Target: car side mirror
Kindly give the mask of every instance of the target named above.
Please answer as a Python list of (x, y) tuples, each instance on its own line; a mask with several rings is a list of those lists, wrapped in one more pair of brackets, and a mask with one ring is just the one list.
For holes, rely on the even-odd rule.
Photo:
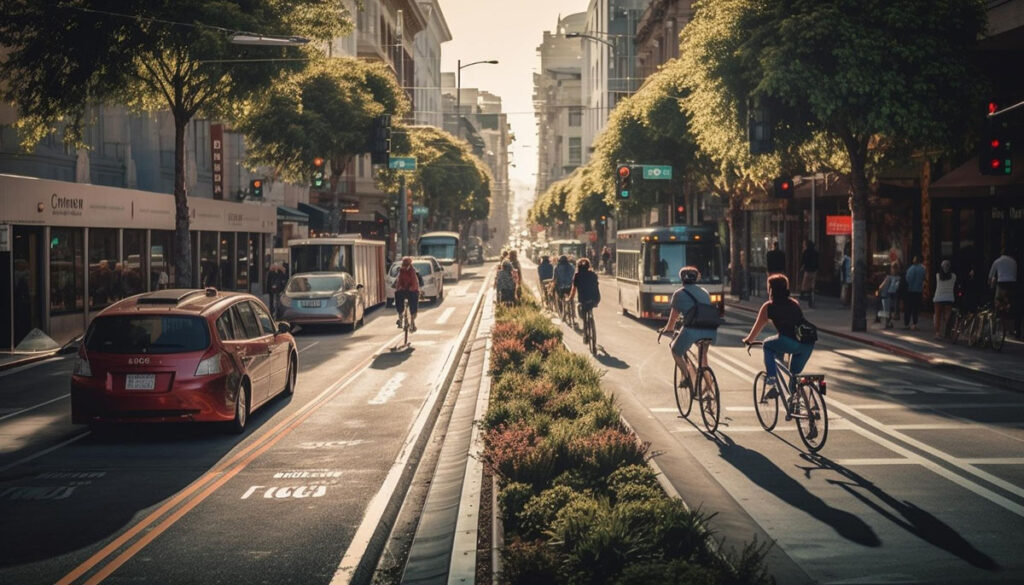
[(357, 284), (356, 287), (357, 290), (361, 290), (364, 289), (364, 285), (362, 284)]
[(290, 323), (282, 321), (277, 322), (277, 333), (279, 334), (290, 333), (292, 329)]

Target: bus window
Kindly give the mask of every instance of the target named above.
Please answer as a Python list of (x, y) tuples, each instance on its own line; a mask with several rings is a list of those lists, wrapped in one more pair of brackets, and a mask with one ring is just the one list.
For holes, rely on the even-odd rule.
[(719, 260), (719, 248), (715, 244), (676, 242), (672, 243), (647, 244), (644, 249), (645, 281), (663, 281), (675, 283), (679, 283), (679, 270), (685, 266), (695, 266), (701, 273), (700, 283), (716, 282), (721, 280), (721, 266)]

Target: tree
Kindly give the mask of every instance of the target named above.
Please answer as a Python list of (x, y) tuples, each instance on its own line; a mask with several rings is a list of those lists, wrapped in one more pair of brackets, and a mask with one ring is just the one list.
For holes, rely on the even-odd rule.
[[(394, 75), (385, 64), (350, 58), (332, 58), (315, 62), (301, 72), (283, 76), (240, 116), (239, 129), (245, 133), (249, 143), (249, 159), (251, 164), (269, 166), (282, 176), (296, 182), (308, 181), (312, 162), (318, 156), (330, 162), (329, 191), (337, 198), (341, 175), (356, 155), (370, 151), (369, 141), (374, 118), (383, 115), (402, 116), (409, 107)], [(331, 230), (339, 228), (336, 223)]]
[(23, 147), (29, 150), (63, 123), (65, 142), (82, 147), (82, 130), (89, 108), (106, 103), (119, 103), (146, 110), (171, 110), (175, 131), (175, 262), (179, 285), (193, 285), (185, 170), (185, 128), (195, 116), (226, 114), (228, 107), (263, 89), (281, 70), (301, 68), (304, 50), (294, 47), (247, 47), (230, 43), (229, 34), (234, 31), (255, 31), (267, 35), (300, 35), (317, 40), (327, 40), (345, 31), (348, 24), (345, 11), (329, 0), (261, 0), (208, 2), (204, 0), (129, 1), (89, 0), (59, 4), (29, 0), (0, 0), (0, 45), (10, 49), (0, 63), (0, 78), (5, 80), (2, 99), (16, 105), (20, 118), (18, 124)]
[[(896, 149), (910, 145), (932, 151), (947, 151), (962, 133), (973, 97), (969, 54), (985, 24), (984, 2), (975, 0), (707, 0), (696, 6), (695, 17), (684, 30), (682, 52), (702, 71), (711, 91), (688, 103), (696, 121), (716, 118), (724, 107), (736, 112), (731, 131), (743, 130), (747, 100), (771, 105), (778, 155), (784, 157), (798, 153), (828, 159), (828, 145), (838, 145), (844, 154), (843, 168), (853, 185), (853, 295), (852, 330), (866, 330), (865, 279), (868, 268), (865, 217), (870, 185)], [(735, 148), (735, 142), (713, 132), (697, 136), (701, 147), (716, 153)], [(807, 147), (817, 141), (825, 151)]]

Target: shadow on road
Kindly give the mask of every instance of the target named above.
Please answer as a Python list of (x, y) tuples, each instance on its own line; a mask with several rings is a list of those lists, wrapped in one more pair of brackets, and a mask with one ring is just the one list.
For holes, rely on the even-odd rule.
[(608, 368), (619, 369), (626, 369), (630, 367), (628, 363), (618, 358), (607, 353), (604, 346), (600, 346), (601, 351), (594, 357), (599, 363)]

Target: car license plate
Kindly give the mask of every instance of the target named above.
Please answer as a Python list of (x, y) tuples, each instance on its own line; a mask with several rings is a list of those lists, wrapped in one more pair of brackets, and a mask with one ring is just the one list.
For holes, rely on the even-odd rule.
[(126, 390), (155, 390), (155, 374), (127, 374), (125, 385)]
[(320, 300), (302, 300), (299, 302), (299, 306), (305, 308), (318, 308), (322, 305)]

